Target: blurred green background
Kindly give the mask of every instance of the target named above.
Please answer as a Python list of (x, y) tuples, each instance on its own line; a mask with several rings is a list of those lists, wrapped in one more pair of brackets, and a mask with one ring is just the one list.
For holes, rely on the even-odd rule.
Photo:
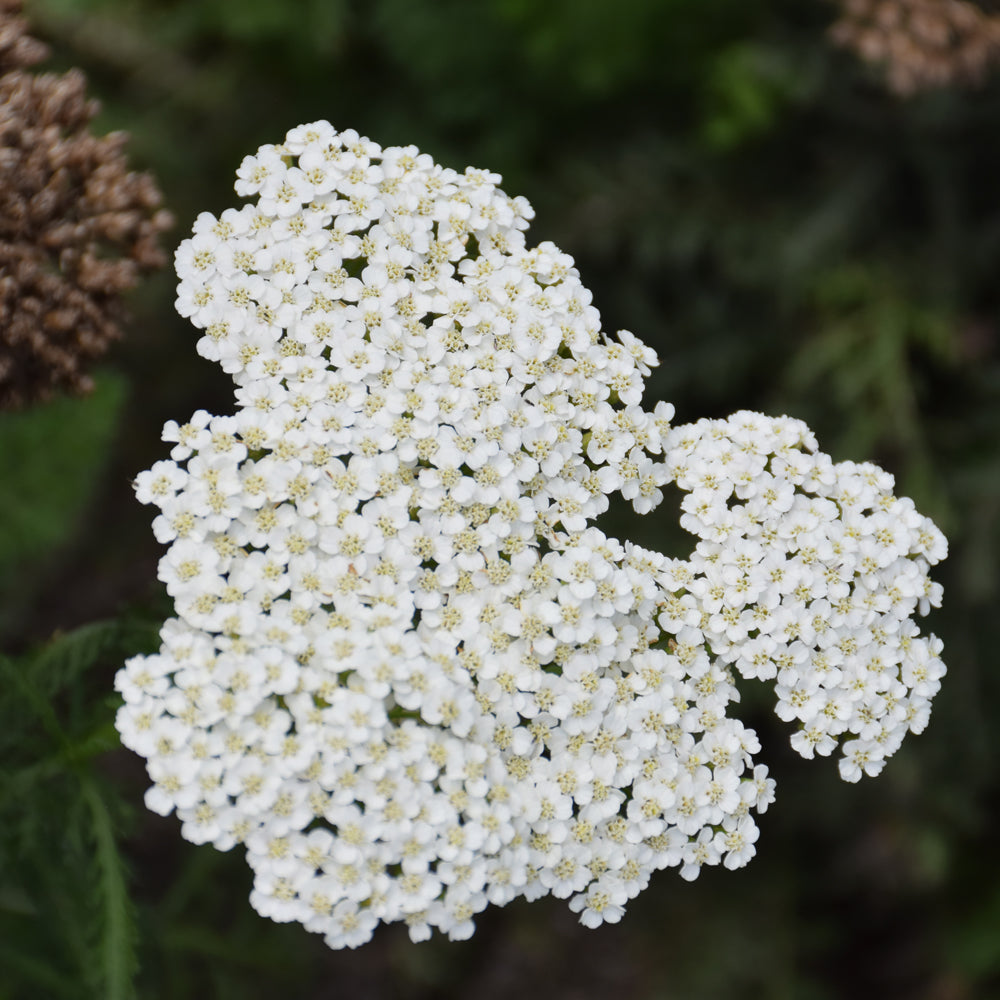
[[(949, 536), (952, 554), (935, 575), (945, 586), (945, 605), (928, 623), (944, 640), (949, 671), (926, 734), (910, 738), (877, 780), (845, 786), (831, 761), (801, 762), (763, 692), (746, 685), (742, 716), (758, 729), (779, 791), (748, 869), (707, 871), (693, 885), (663, 871), (614, 927), (585, 931), (562, 902), (550, 899), (485, 912), (471, 942), (414, 945), (394, 926), (357, 952), (331, 953), (316, 936), (257, 917), (247, 904), (251, 878), (240, 857), (181, 841), (178, 822), (145, 811), (143, 762), (115, 747), (113, 675), (124, 656), (152, 649), (169, 605), (155, 577), (159, 550), (129, 480), (167, 453), (158, 436), (164, 420), (232, 407), (229, 379), (194, 352), (195, 331), (172, 312), (172, 275), (154, 277), (131, 296), (128, 333), (99, 372), (96, 394), (0, 417), (0, 633), (0, 998), (429, 1000), (435, 998), (747, 1000), (959, 1000), (1000, 996), (1000, 769), (993, 743), (1000, 721), (998, 533), (1000, 518), (1000, 72), (978, 89), (937, 88), (903, 101), (887, 92), (881, 73), (829, 42), (836, 6), (821, 0), (160, 0), (27, 0), (33, 32), (54, 48), (46, 69), (84, 68), (103, 107), (95, 128), (129, 130), (132, 163), (157, 175), (178, 225), (167, 242), (182, 240), (198, 212), (236, 205), (231, 181), (242, 157), (299, 123), (324, 118), (388, 145), (413, 143), (455, 169), (471, 164), (502, 172), (506, 191), (527, 196), (538, 212), (530, 234), (572, 253), (609, 329), (630, 328), (660, 353), (645, 401), (672, 400), (679, 423), (747, 408), (804, 418), (835, 459), (878, 460)], [(683, 552), (671, 500), (645, 520), (610, 514), (611, 529), (668, 552)]]

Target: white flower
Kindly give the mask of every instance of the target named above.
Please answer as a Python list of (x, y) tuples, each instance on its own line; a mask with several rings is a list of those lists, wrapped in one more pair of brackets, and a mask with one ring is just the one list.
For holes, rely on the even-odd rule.
[[(809, 756), (845, 742), (845, 778), (877, 771), (907, 728), (921, 729), (943, 671), (938, 640), (918, 638), (908, 616), (940, 598), (925, 572), (944, 553), (941, 535), (906, 503), (889, 497), (886, 476), (872, 466), (831, 466), (800, 423), (748, 414), (671, 431), (672, 407), (640, 408), (642, 384), (656, 355), (627, 331), (608, 337), (569, 257), (550, 244), (526, 247), (530, 206), (499, 191), (495, 174), (444, 169), (412, 147), (387, 149), (321, 122), (302, 126), (241, 164), (236, 190), (259, 201), (216, 218), (204, 212), (177, 256), (179, 310), (206, 332), (197, 349), (233, 377), (236, 414), (166, 425), (172, 456), (136, 478), (138, 499), (159, 507), (153, 531), (169, 548), (159, 567), (178, 616), (164, 624), (160, 653), (131, 659), (115, 681), (125, 700), (116, 721), (124, 743), (148, 759), (150, 809), (178, 812), (184, 837), (225, 850), (242, 842), (255, 877), (251, 905), (276, 921), (299, 921), (334, 947), (357, 947), (383, 922), (404, 921), (415, 941), (437, 929), (460, 940), (486, 905), (555, 893), (590, 926), (618, 919), (655, 870), (672, 865), (692, 879), (705, 864), (745, 865), (758, 835), (752, 816), (774, 798), (755, 734), (726, 713), (739, 696), (730, 671), (777, 681), (780, 713), (804, 726), (794, 745)], [(643, 513), (657, 506), (671, 477), (687, 492), (681, 522), (702, 539), (686, 562), (615, 541), (592, 525), (617, 491)]]
[[(926, 721), (920, 679), (944, 675), (937, 638), (919, 639), (911, 620), (925, 594), (939, 599), (939, 588), (928, 580), (927, 571), (946, 551), (939, 530), (914, 510), (911, 500), (892, 497), (892, 477), (872, 464), (839, 463), (818, 452), (810, 431), (798, 421), (740, 412), (723, 421), (706, 420), (671, 431), (665, 442), (668, 465), (687, 494), (683, 524), (704, 540), (714, 538), (720, 516), (727, 518), (729, 537), (723, 546), (700, 541), (689, 563), (689, 578), (662, 624), (670, 628), (693, 595), (709, 648), (747, 677), (777, 678), (777, 715), (802, 725), (791, 744), (802, 756), (827, 755), (838, 745), (842, 747), (841, 775), (849, 781), (878, 772), (907, 732)], [(736, 447), (756, 460), (736, 466), (730, 457)]]

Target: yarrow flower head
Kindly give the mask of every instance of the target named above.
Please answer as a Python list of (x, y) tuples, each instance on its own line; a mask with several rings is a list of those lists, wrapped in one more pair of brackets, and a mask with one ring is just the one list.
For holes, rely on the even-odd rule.
[[(160, 653), (131, 659), (119, 674), (121, 739), (148, 760), (150, 809), (180, 816), (184, 837), (225, 849), (241, 843), (255, 875), (251, 904), (277, 921), (299, 921), (335, 947), (363, 944), (380, 922), (404, 921), (415, 941), (438, 931), (463, 939), (485, 906), (549, 894), (566, 899), (587, 926), (616, 920), (656, 869), (673, 866), (692, 879), (704, 864), (745, 865), (773, 791), (755, 734), (726, 711), (738, 698), (734, 674), (778, 678), (779, 712), (823, 733), (796, 739), (799, 750), (826, 753), (840, 737), (857, 773), (874, 771), (907, 728), (919, 729), (941, 672), (936, 640), (918, 640), (907, 615), (939, 597), (925, 570), (943, 554), (941, 536), (904, 501), (889, 501), (883, 474), (824, 465), (802, 425), (739, 414), (733, 426), (672, 428), (669, 403), (643, 410), (640, 395), (656, 355), (629, 332), (606, 335), (570, 257), (551, 244), (526, 245), (530, 205), (503, 193), (489, 172), (447, 170), (413, 148), (388, 148), (321, 122), (297, 128), (242, 163), (236, 190), (256, 203), (200, 219), (177, 253), (178, 309), (205, 332), (197, 348), (234, 378), (235, 413), (166, 424), (172, 454), (136, 479), (138, 498), (159, 508), (153, 531), (169, 548), (159, 567), (177, 614), (163, 626)], [(617, 491), (643, 513), (656, 507), (670, 478), (692, 492), (684, 523), (702, 538), (690, 560), (674, 560), (607, 536), (593, 524)], [(796, 686), (804, 676), (835, 708), (803, 702)], [(837, 605), (822, 636), (802, 623), (821, 614), (823, 600)]]

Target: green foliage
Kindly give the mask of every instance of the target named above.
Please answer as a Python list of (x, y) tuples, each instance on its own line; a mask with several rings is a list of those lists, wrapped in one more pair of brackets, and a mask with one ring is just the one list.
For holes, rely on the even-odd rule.
[(112, 622), (90, 625), (56, 638), (24, 656), (0, 658), (0, 758), (5, 762), (0, 784), (0, 996), (12, 998), (41, 996), (127, 1000), (131, 995), (136, 966), (135, 907), (128, 890), (126, 868), (119, 841), (129, 810), (105, 773), (106, 754), (120, 751), (114, 725), (115, 700), (106, 687), (112, 672), (123, 655), (155, 647), (156, 631), (145, 625)]
[(95, 393), (83, 398), (60, 397), (48, 404), (0, 417), (0, 451), (9, 467), (17, 468), (17, 477), (7, 476), (0, 482), (0, 508), (3, 512), (4, 530), (0, 540), (0, 566), (11, 575), (21, 569), (23, 563), (66, 540), (76, 527), (74, 522), (90, 498), (92, 487), (103, 466), (103, 457), (108, 453), (125, 389), (122, 379), (107, 375), (99, 380)]
[[(696, 52), (706, 45), (706, 36), (729, 36), (736, 22), (746, 20), (740, 13), (743, 5), (726, 0), (670, 0), (656, 4), (639, 2), (626, 14), (614, 6), (597, 0), (557, 0), (542, 5), (526, 0), (495, 0), (491, 5), (501, 21), (511, 26), (522, 46), (521, 52), (531, 74), (551, 78), (556, 94), (573, 94), (588, 98), (601, 98), (621, 92), (645, 76), (668, 53), (674, 57), (682, 47), (690, 47)], [(682, 36), (687, 46), (679, 45)], [(711, 17), (704, 16), (710, 7)]]
[(995, 980), (1000, 976), (1000, 887), (995, 887), (985, 901), (963, 911), (949, 928), (948, 937), (953, 961), (971, 980), (982, 980), (989, 977)]
[(30, 596), (36, 579), (45, 571), (50, 553), (71, 540), (78, 529), (109, 455), (125, 392), (123, 379), (109, 374), (98, 378), (95, 393), (85, 398), (62, 398), (21, 412), (0, 414), (0, 451), (7, 466), (18, 474), (0, 477), (0, 634)]
[(47, 24), (46, 17), (79, 30), (85, 20), (114, 27), (114, 43), (132, 37), (131, 32), (141, 30), (146, 39), (141, 43), (152, 49), (177, 48), (202, 44), (211, 36), (272, 47), (288, 46), (290, 53), (324, 54), (342, 31), (346, 13), (346, 4), (340, 0), (300, 0), (291, 17), (287, 5), (277, 0), (204, 0), (196, 5), (179, 2), (162, 4), (122, 3), (117, 0), (51, 0), (31, 12)]
[[(951, 527), (946, 485), (936, 481), (934, 466), (922, 424), (920, 364), (945, 368), (957, 362), (953, 339), (954, 317), (922, 305), (898, 288), (893, 273), (882, 273), (878, 267), (855, 264), (818, 275), (813, 300), (815, 330), (806, 330), (782, 377), (789, 395), (797, 399), (822, 398), (844, 416), (834, 439), (827, 443), (841, 455), (892, 455), (903, 480), (903, 492), (915, 492), (931, 501), (943, 528)], [(802, 402), (791, 409), (802, 410)]]
[(740, 41), (722, 50), (710, 64), (706, 84), (706, 98), (702, 135), (707, 145), (721, 151), (727, 151), (774, 128), (781, 113), (793, 102), (808, 97), (810, 78), (807, 68), (794, 63), (792, 53), (777, 46), (765, 46)]

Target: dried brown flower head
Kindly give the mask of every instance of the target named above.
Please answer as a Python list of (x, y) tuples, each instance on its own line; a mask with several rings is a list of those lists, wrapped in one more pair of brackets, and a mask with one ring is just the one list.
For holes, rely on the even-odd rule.
[(19, 16), (21, 0), (0, 0), (0, 76), (14, 69), (22, 69), (35, 64), (45, 58), (48, 53), (45, 45), (26, 34), (26, 21)]
[(85, 369), (120, 333), (121, 293), (134, 285), (141, 274), (166, 263), (156, 237), (172, 223), (169, 214), (159, 209), (161, 195), (150, 175), (128, 172), (123, 148), (127, 138), (122, 132), (96, 138), (87, 129), (97, 110), (96, 102), (86, 100), (84, 76), (74, 69), (63, 75), (35, 75), (25, 70), (45, 56), (45, 47), (25, 35), (19, 0), (0, 0), (0, 410), (43, 398), (57, 388), (83, 392), (91, 386)]
[(865, 61), (884, 65), (888, 87), (899, 96), (909, 96), (921, 90), (953, 84), (974, 84), (982, 81), (993, 64), (1000, 60), (1000, 17), (967, 0), (837, 0), (842, 12), (830, 31), (835, 42), (854, 51)]

